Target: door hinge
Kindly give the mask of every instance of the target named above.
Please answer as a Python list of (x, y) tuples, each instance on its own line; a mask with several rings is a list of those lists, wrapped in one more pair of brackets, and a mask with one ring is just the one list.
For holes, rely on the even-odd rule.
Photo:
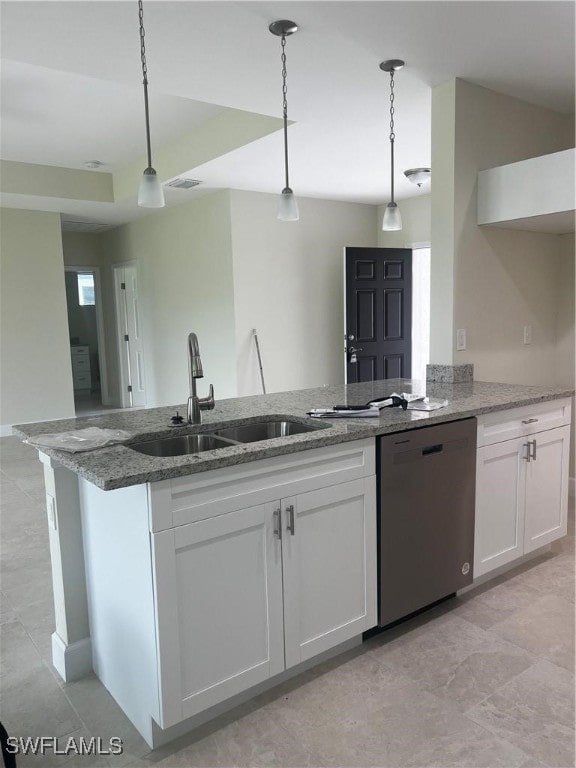
[(124, 341), (129, 341), (129, 336), (130, 335), (126, 334), (124, 336)]
[(122, 290), (126, 290), (126, 283), (124, 282), (122, 282), (120, 286)]
[(128, 392), (132, 392), (132, 385), (128, 385), (127, 390)]

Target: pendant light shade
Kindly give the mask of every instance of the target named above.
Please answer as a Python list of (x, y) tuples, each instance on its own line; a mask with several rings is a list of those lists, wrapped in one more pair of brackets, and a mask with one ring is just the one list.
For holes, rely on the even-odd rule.
[(386, 207), (383, 218), (382, 227), (382, 231), (397, 231), (402, 229), (402, 223), (400, 211), (394, 199), (394, 144), (395, 140), (394, 123), (394, 76), (395, 72), (403, 67), (405, 62), (399, 59), (385, 60), (380, 65), (380, 69), (390, 74), (390, 132), (389, 136), (391, 161), (391, 198)]
[(164, 193), (160, 180), (152, 164), (148, 95), (148, 85), (147, 68), (145, 46), (145, 34), (143, 18), (143, 5), (142, 0), (138, 0), (141, 50), (141, 59), (143, 79), (146, 137), (148, 166), (144, 171), (140, 183), (138, 195), (138, 204), (140, 207), (157, 208), (165, 207)]
[(278, 20), (269, 25), (269, 31), (275, 35), (281, 37), (282, 84), (283, 106), (283, 122), (284, 156), (285, 185), (279, 197), (277, 217), (280, 221), (299, 221), (299, 212), (296, 198), (289, 184), (288, 142), (287, 81), (286, 58), (285, 48), (286, 44), (286, 37), (294, 33), (298, 30), (297, 24), (288, 20)]
[(156, 208), (164, 207), (165, 203), (163, 189), (155, 170), (152, 168), (146, 168), (141, 178), (138, 195), (138, 204), (141, 207)]
[(389, 202), (386, 207), (384, 213), (382, 227), (383, 231), (395, 231), (402, 230), (402, 221), (399, 206), (394, 202)]
[(277, 218), (282, 221), (295, 221), (299, 220), (299, 211), (297, 201), (293, 191), (289, 188), (284, 188), (278, 199), (278, 209)]

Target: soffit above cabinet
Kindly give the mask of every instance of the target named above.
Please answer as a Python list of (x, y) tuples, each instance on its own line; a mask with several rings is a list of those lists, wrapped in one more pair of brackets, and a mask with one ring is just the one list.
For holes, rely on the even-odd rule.
[(503, 228), (563, 234), (575, 231), (576, 188), (575, 181), (576, 149), (570, 149), (482, 171), (478, 175), (478, 199), (477, 220), (479, 225), (489, 225)]

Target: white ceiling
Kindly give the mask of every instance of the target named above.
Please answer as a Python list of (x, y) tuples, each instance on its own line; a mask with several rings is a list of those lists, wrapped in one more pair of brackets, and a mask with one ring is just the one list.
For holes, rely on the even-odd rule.
[[(544, 0), (412, 2), (307, 0), (303, 2), (240, 2), (144, 0), (153, 142), (166, 143), (211, 115), (211, 109), (230, 107), (277, 116), (281, 115), (280, 42), (266, 30), (269, 23), (278, 18), (294, 19), (301, 28), (287, 43), (290, 129), (291, 183), (297, 195), (376, 203), (384, 202), (389, 195), (388, 132), (388, 76), (377, 67), (384, 58), (404, 58), (407, 66), (396, 76), (397, 198), (415, 195), (419, 191), (401, 176), (405, 168), (430, 165), (430, 88), (455, 76), (560, 112), (574, 112), (574, 3)], [(144, 140), (137, 0), (91, 0), (87, 2), (23, 2), (1, 2), (4, 67), (2, 157), (78, 168), (84, 160), (100, 159), (115, 167), (142, 155)], [(226, 187), (274, 192), (282, 188), (282, 134), (276, 133), (187, 172), (204, 181), (203, 188)], [(189, 200), (192, 193), (178, 193), (177, 200)], [(85, 215), (96, 210), (86, 203)]]

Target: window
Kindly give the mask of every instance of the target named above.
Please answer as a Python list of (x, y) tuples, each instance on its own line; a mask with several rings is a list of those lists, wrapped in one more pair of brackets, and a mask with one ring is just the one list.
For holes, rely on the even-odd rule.
[(93, 273), (78, 273), (77, 277), (78, 281), (79, 306), (84, 306), (95, 305), (95, 298), (94, 277)]

